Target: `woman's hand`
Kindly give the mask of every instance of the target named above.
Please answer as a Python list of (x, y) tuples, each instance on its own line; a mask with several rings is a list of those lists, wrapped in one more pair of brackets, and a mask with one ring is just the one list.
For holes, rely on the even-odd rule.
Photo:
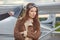
[(24, 34), (24, 32), (20, 32), (20, 34)]
[(25, 38), (27, 35), (27, 31), (23, 31), (25, 32), (20, 32), (20, 34), (22, 34)]
[(27, 37), (27, 31), (24, 31), (24, 37)]

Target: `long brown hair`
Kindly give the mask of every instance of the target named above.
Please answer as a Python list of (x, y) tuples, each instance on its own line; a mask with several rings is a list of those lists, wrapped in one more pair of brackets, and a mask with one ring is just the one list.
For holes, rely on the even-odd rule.
[(22, 19), (20, 23), (22, 25), (23, 25), (25, 21), (29, 18), (29, 10), (33, 7), (36, 7), (36, 10), (37, 9), (35, 18), (33, 18), (33, 23), (34, 29), (38, 29), (40, 25), (38, 18), (38, 6), (37, 8), (36, 6), (34, 3), (28, 3), (26, 7), (26, 13), (24, 17)]

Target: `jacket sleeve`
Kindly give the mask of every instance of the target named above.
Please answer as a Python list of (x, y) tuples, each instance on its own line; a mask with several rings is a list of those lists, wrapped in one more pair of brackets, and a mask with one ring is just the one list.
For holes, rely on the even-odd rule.
[(32, 32), (33, 38), (34, 39), (38, 39), (40, 37), (41, 31), (40, 33), (40, 28), (38, 28), (33, 34)]
[[(38, 39), (40, 36), (41, 32), (40, 31), (40, 27), (36, 30), (34, 31), (36, 32), (29, 32), (28, 37), (35, 39)], [(31, 34), (30, 35), (30, 33), (31, 33)]]
[(14, 35), (15, 39), (18, 39), (23, 40), (24, 38), (22, 34), (20, 34), (19, 28), (20, 24), (19, 26), (20, 22), (20, 20), (17, 20), (14, 30)]

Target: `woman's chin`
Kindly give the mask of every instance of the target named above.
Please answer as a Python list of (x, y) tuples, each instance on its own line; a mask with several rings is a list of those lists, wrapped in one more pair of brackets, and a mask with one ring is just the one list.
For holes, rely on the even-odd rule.
[(32, 19), (34, 18), (36, 17), (32, 17)]
[(33, 19), (34, 18), (36, 17), (29, 17)]

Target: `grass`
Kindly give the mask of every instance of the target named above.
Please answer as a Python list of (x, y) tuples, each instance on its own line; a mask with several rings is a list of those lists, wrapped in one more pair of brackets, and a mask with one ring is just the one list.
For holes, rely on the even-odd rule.
[[(59, 26), (60, 24), (60, 22), (56, 22), (55, 27), (55, 28)], [(54, 31), (60, 32), (60, 28), (59, 28), (56, 30)]]

